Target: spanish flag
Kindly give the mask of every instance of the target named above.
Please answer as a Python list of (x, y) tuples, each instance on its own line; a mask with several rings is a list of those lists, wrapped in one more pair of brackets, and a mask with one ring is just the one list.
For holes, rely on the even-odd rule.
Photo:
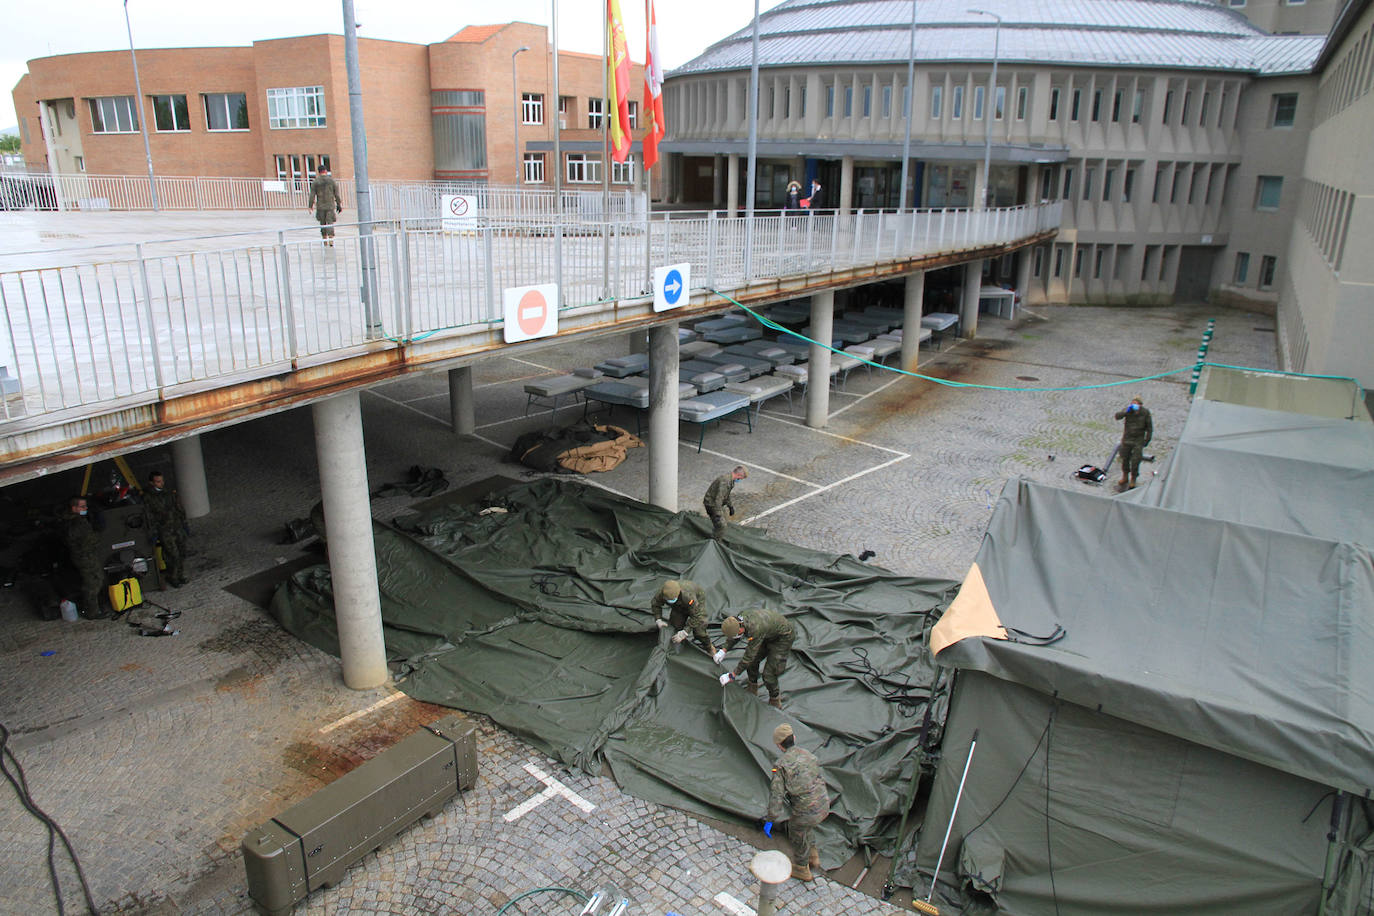
[(617, 162), (626, 162), (631, 146), (631, 133), (629, 119), (630, 63), (623, 20), (618, 0), (607, 0), (608, 58), (608, 83), (610, 95), (609, 104), (611, 109), (610, 132), (611, 158)]
[(645, 82), (643, 107), (645, 115), (649, 120), (643, 142), (644, 168), (651, 168), (658, 160), (658, 144), (666, 134), (662, 94), (663, 75), (657, 45), (656, 14), (652, 0), (646, 0), (646, 24), (647, 30), (645, 68)]

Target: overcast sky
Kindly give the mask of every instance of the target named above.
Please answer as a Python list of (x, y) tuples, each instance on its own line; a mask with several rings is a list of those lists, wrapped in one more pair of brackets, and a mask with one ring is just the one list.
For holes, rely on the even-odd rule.
[[(223, 0), (213, 3), (189, 3), (184, 0), (128, 0), (136, 48), (248, 45), (255, 40), (325, 32), (343, 34), (341, 0)], [(0, 85), (5, 91), (0, 106), (0, 128), (16, 125), (11, 90), (26, 71), (26, 60), (55, 54), (128, 48), (128, 39), (120, 0), (5, 0), (4, 28), (0, 30)], [(519, 21), (550, 25), (551, 0), (502, 0), (496, 4), (468, 0), (355, 0), (360, 36), (428, 44), (439, 42), (466, 26)], [(685, 63), (714, 42), (751, 22), (753, 5), (746, 0), (655, 0), (660, 49), (666, 70)], [(559, 46), (567, 51), (602, 52), (600, 0), (559, 0)], [(633, 60), (643, 61), (645, 12), (643, 0), (620, 0)], [(782, 0), (760, 0), (760, 10), (771, 9)]]

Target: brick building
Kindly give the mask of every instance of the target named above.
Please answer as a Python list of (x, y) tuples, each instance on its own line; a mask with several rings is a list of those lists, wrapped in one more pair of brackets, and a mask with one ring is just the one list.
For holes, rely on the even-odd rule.
[[(147, 167), (139, 119), (146, 120), (155, 170), (160, 175), (202, 175), (276, 178), (303, 185), (325, 161), (339, 178), (352, 177), (353, 159), (343, 36), (323, 34), (257, 41), (250, 47), (154, 49), (137, 51), (143, 99), (135, 98), (133, 65), (128, 51), (80, 53), (33, 59), (13, 91), (25, 160), (65, 174), (144, 175)], [(603, 60), (600, 56), (560, 51), (558, 108), (552, 100), (552, 53), (545, 26), (515, 22), (500, 25), (469, 26), (445, 41), (428, 45), (360, 38), (359, 51), (370, 176), (393, 180), (465, 180), (553, 187), (553, 133), (559, 126), (564, 185), (600, 184)], [(612, 167), (612, 185), (630, 186), (639, 181), (640, 145), (636, 139), (631, 162)], [(636, 138), (641, 135), (642, 64), (632, 64), (631, 118)]]

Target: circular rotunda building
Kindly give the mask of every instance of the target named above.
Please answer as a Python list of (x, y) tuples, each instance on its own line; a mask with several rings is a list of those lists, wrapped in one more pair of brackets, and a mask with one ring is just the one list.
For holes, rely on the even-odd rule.
[[(1272, 308), (1280, 286), (1318, 84), (1312, 71), (1335, 13), (1333, 0), (1281, 6), (1250, 0), (1272, 28), (1317, 34), (1271, 34), (1241, 14), (1241, 0), (930, 0), (788, 0), (759, 17), (756, 209), (782, 207), (789, 181), (820, 182), (823, 206), (845, 212), (863, 209), (1001, 207), (1062, 199), (1064, 210), (1058, 238), (987, 266), (994, 280), (1016, 286), (1029, 303), (1159, 303), (1207, 298)], [(749, 95), (753, 26), (726, 37), (668, 76), (664, 89), (669, 135), (662, 148), (672, 155), (668, 195), (675, 203), (728, 208), (742, 204), (749, 142)], [(903, 149), (909, 150), (903, 191)]]

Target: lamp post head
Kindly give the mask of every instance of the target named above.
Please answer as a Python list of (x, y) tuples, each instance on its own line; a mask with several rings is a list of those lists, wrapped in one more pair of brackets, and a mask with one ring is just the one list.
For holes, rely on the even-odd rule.
[(972, 14), (988, 16), (997, 20), (999, 26), (1003, 18), (998, 14), (984, 10), (975, 8), (970, 8), (965, 11)]
[(522, 46), (512, 51), (512, 56), (513, 58), (520, 53), (526, 51), (530, 50), (529, 46)]

